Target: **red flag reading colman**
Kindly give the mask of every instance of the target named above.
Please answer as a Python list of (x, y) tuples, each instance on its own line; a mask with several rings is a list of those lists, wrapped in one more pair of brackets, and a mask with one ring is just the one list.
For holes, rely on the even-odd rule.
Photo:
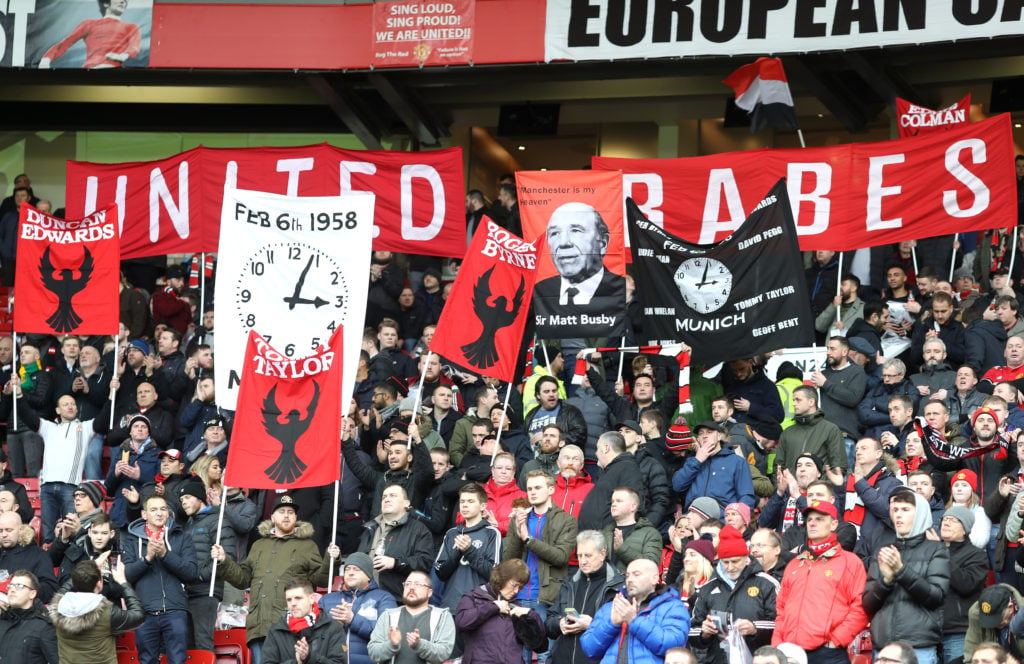
[(14, 324), (17, 331), (30, 333), (112, 335), (118, 331), (118, 308), (110, 304), (118, 301), (119, 277), (119, 243), (116, 222), (117, 214), (115, 205), (79, 220), (63, 220), (43, 213), (26, 203), (21, 206), (17, 248), (15, 303)]
[(311, 355), (301, 358), (293, 358), (277, 351), (255, 330), (249, 333), (237, 411), (246, 415), (236, 418), (224, 479), (225, 485), (267, 489), (279, 489), (321, 486), (340, 479), (340, 436), (343, 326), (339, 325), (326, 347), (321, 346)]
[(517, 359), (533, 293), (539, 244), (543, 242), (543, 234), (531, 244), (485, 217), (474, 236), (432, 340), (430, 350), (455, 363), (503, 381), (512, 381), (516, 371)]

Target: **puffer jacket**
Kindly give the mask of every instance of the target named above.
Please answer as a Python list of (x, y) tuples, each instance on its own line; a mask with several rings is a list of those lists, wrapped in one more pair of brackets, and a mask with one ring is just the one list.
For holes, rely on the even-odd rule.
[(726, 652), (720, 647), (721, 639), (716, 635), (705, 639), (701, 634), (701, 626), (707, 616), (713, 611), (722, 611), (732, 614), (733, 620), (740, 619), (751, 620), (757, 632), (744, 638), (751, 652), (762, 646), (770, 644), (775, 625), (776, 611), (776, 600), (780, 585), (772, 576), (763, 572), (760, 564), (752, 560), (742, 571), (732, 586), (722, 578), (720, 569), (699, 591), (691, 623), (690, 638), (693, 646), (708, 649), (705, 661), (711, 664), (725, 664), (728, 660)]
[(344, 629), (327, 614), (321, 613), (314, 625), (303, 630), (297, 635), (290, 630), (287, 618), (277, 621), (271, 628), (263, 645), (261, 661), (286, 663), (295, 661), (295, 644), (299, 638), (306, 638), (309, 648), (309, 653), (303, 664), (346, 664), (347, 660), (344, 648)]
[[(626, 632), (627, 643), (621, 646), (627, 649), (627, 661), (633, 664), (659, 664), (664, 661), (665, 654), (671, 647), (686, 646), (691, 622), (686, 603), (680, 600), (678, 593), (673, 589), (662, 585), (655, 589), (655, 594), (644, 603)], [(620, 626), (611, 622), (611, 602), (607, 602), (599, 609), (590, 626), (582, 636), (580, 642), (586, 655), (595, 659), (600, 658), (601, 664), (615, 664), (619, 661), (620, 639), (624, 633)]]
[(365, 589), (357, 590), (344, 587), (339, 591), (329, 593), (319, 600), (319, 605), (326, 615), (330, 616), (330, 611), (344, 601), (352, 605), (353, 619), (345, 631), (345, 648), (348, 655), (348, 664), (373, 664), (368, 652), (368, 643), (378, 619), (386, 610), (397, 606), (395, 599), (390, 593), (379, 588), (371, 578), (369, 584)]
[(166, 552), (164, 556), (155, 556), (151, 562), (146, 560), (149, 540), (144, 519), (139, 519), (131, 523), (121, 536), (121, 560), (124, 565), (126, 578), (134, 587), (146, 611), (189, 610), (185, 586), (196, 580), (198, 569), (195, 550), (191, 538), (186, 534), (181, 526), (169, 518), (165, 526)]
[(612, 600), (616, 592), (624, 585), (625, 577), (610, 564), (606, 562), (602, 568), (589, 575), (578, 569), (573, 575), (563, 580), (556, 602), (548, 609), (545, 623), (549, 637), (556, 640), (549, 654), (549, 661), (570, 664), (583, 664), (596, 661), (585, 654), (579, 642), (582, 634), (562, 635), (559, 623), (565, 616), (566, 608), (574, 608), (579, 615), (595, 616), (599, 608)]
[(516, 528), (509, 528), (502, 557), (502, 561), (517, 558), (526, 559), (528, 551), (537, 555), (537, 561), (539, 592), (538, 599), (545, 604), (552, 604), (557, 597), (562, 579), (567, 576), (569, 558), (574, 550), (578, 528), (576, 520), (557, 507), (551, 506), (547, 511), (541, 535), (524, 544)]
[[(188, 519), (184, 529), (192, 540), (197, 562), (197, 574), (194, 582), (187, 586), (188, 598), (208, 597), (213, 565), (210, 551), (213, 544), (217, 543), (217, 527), (220, 508), (209, 506)], [(220, 545), (229, 553), (237, 550), (235, 531), (227, 524), (221, 530)], [(223, 599), (224, 580), (222, 575), (218, 575), (215, 581), (214, 596), (218, 599)]]
[(17, 664), (59, 664), (59, 657), (54, 636), (54, 629), (46, 610), (38, 598), (29, 609), (17, 609), (9, 608), (0, 613), (0, 662)]
[(744, 458), (738, 455), (730, 445), (724, 444), (718, 452), (701, 463), (695, 456), (689, 457), (683, 467), (675, 473), (672, 479), (672, 487), (677, 492), (686, 494), (685, 505), (689, 506), (695, 499), (706, 496), (714, 499), (723, 507), (728, 504), (741, 501), (753, 510), (756, 503), (750, 466)]
[(906, 641), (916, 648), (932, 648), (941, 644), (943, 636), (943, 621), (942, 610), (945, 597), (949, 591), (950, 563), (949, 553), (944, 543), (927, 539), (924, 532), (933, 526), (928, 501), (915, 493), (916, 505), (915, 519), (908, 537), (897, 537), (894, 545), (900, 554), (903, 565), (890, 584), (883, 580), (876, 555), (872, 560), (863, 597), (864, 609), (871, 618), (871, 631), (873, 643), (883, 644), (898, 640)]
[(966, 633), (969, 623), (969, 609), (978, 600), (986, 582), (989, 569), (988, 557), (985, 551), (975, 546), (966, 537), (963, 541), (948, 543), (951, 571), (957, 572), (950, 576), (950, 592), (945, 595), (943, 607), (943, 635)]
[[(455, 627), (461, 633), (464, 640), (464, 649), (462, 657), (462, 664), (520, 664), (523, 660), (523, 646), (516, 641), (514, 628), (510, 616), (501, 614), (495, 602), (501, 596), (488, 584), (476, 588), (462, 597), (458, 605), (454, 618)], [(538, 613), (531, 609), (528, 615), (543, 630), (543, 624)], [(509, 604), (515, 606), (514, 601)]]
[(327, 586), (326, 574), (320, 574), (322, 560), (318, 547), (312, 538), (314, 530), (310, 523), (300, 520), (291, 534), (283, 537), (275, 536), (272, 521), (266, 520), (257, 527), (261, 538), (254, 543), (245, 561), (240, 564), (228, 557), (218, 564), (218, 574), (223, 574), (225, 580), (240, 589), (250, 588), (250, 605), (246, 623), (247, 641), (266, 637), (271, 627), (278, 622), (287, 609), (284, 597), (284, 586), (291, 579), (298, 576), (306, 576), (316, 586)]
[(107, 598), (93, 593), (73, 592), (55, 596), (49, 607), (50, 617), (56, 630), (59, 653), (62, 661), (78, 664), (113, 664), (117, 661), (115, 635), (133, 630), (144, 622), (146, 614), (138, 597), (128, 584), (124, 584), (119, 591), (124, 599), (126, 608), (122, 609), (119, 602), (116, 606)]

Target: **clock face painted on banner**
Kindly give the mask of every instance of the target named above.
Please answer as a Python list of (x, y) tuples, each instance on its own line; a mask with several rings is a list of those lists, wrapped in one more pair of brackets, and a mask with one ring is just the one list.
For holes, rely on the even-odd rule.
[(699, 313), (706, 314), (713, 312), (725, 305), (731, 292), (733, 275), (723, 263), (715, 259), (704, 257), (694, 257), (686, 260), (681, 264), (675, 274), (675, 282), (686, 305)]
[(245, 330), (255, 329), (277, 350), (289, 357), (305, 357), (320, 345), (326, 344), (334, 330), (343, 323), (349, 304), (349, 287), (341, 265), (328, 255), (309, 244), (298, 242), (281, 242), (266, 245), (253, 252), (243, 263), (240, 277), (234, 289), (236, 314)]

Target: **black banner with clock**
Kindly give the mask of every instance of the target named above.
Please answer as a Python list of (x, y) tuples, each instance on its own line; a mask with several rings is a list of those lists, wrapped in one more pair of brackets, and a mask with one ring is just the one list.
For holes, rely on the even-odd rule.
[(784, 179), (779, 181), (738, 229), (723, 241), (709, 245), (694, 244), (668, 233), (647, 219), (631, 199), (627, 199), (627, 228), (630, 236), (634, 276), (643, 310), (645, 335), (649, 344), (667, 344), (681, 341), (693, 347), (694, 360), (706, 366), (787, 347), (807, 346), (813, 342), (813, 322), (791, 208)]

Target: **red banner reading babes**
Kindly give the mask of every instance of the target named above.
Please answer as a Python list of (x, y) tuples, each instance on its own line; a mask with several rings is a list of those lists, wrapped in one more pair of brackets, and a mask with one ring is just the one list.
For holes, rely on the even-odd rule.
[(375, 2), (373, 6), (373, 65), (378, 67), (387, 66), (422, 66), (460, 64), (469, 64), (472, 59), (475, 2), (468, 0), (449, 0), (444, 2), (408, 0), (397, 2)]
[(43, 213), (26, 203), (21, 206), (17, 249), (14, 325), (17, 331), (30, 333), (108, 335), (117, 334), (120, 310), (110, 304), (118, 301), (119, 283), (119, 254), (115, 220), (117, 211), (111, 207), (81, 219), (63, 220)]
[(503, 381), (513, 381), (517, 367), (517, 359), (530, 306), (537, 272), (538, 244), (544, 244), (543, 236), (529, 243), (486, 218), (479, 226), (460, 269), (432, 340), (430, 350), (462, 366)]
[(377, 195), (373, 249), (441, 256), (460, 256), (465, 247), (464, 189), (461, 148), (416, 152), (344, 150), (325, 144), (300, 147), (229, 149), (196, 148), (161, 161), (105, 164), (72, 161), (68, 162), (66, 201), (68, 217), (84, 216), (116, 202), (123, 259), (174, 253), (216, 252), (224, 187), (296, 196), (333, 196), (354, 191), (371, 191)]
[(1013, 147), (1009, 114), (928, 135), (891, 141), (805, 149), (764, 149), (679, 159), (634, 159), (593, 157), (594, 169), (623, 171), (624, 196), (633, 198), (649, 220), (693, 243), (707, 244), (719, 241), (737, 229), (779, 178), (786, 177), (801, 250), (846, 250), (969, 231), (1008, 227), (1017, 224), (1017, 205)]
[(278, 489), (321, 486), (340, 479), (340, 440), (343, 326), (339, 325), (331, 337), (326, 348), (321, 346), (313, 354), (303, 358), (291, 358), (276, 350), (257, 332), (250, 330), (239, 392), (237, 413), (246, 415), (236, 417), (224, 477), (224, 485), (266, 489)]

